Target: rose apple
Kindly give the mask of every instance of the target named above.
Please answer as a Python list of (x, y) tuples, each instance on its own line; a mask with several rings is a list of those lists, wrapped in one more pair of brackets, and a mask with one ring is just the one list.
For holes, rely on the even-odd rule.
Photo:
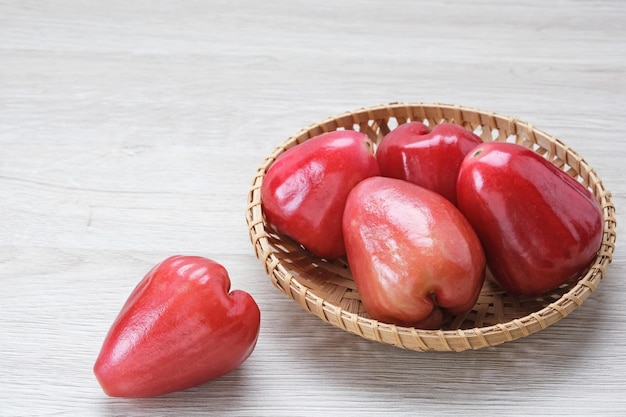
[(379, 175), (379, 170), (374, 153), (372, 141), (364, 134), (349, 130), (343, 130), (326, 133), (310, 139), (289, 149), (279, 156), (269, 168), (262, 183), (262, 206), (266, 221), (275, 231), (290, 237), (317, 256), (328, 259), (333, 259), (345, 255), (342, 228), (342, 216), (346, 198), (352, 187), (367, 177)]
[(486, 254), (488, 266), (495, 280), (508, 292), (519, 295), (538, 296), (557, 287), (582, 273), (596, 255), (602, 241), (603, 221), (601, 207), (589, 190), (549, 161), (526, 147), (513, 143), (485, 142), (468, 154), (461, 165), (457, 186), (458, 207), (466, 216), (480, 237)]
[(462, 126), (450, 123), (436, 124), (431, 131), (427, 126), (420, 122), (410, 122), (398, 126), (384, 137), (378, 148), (376, 156), (383, 176), (403, 179), (437, 192), (452, 202), (456, 204), (456, 184), (459, 167), (465, 155), (482, 142), (481, 138)]
[(230, 281), (227, 270), (221, 265), (209, 259), (196, 256), (172, 256), (154, 267), (137, 285), (122, 308), (106, 337), (94, 366), (94, 374), (107, 395), (118, 397), (150, 397), (185, 389), (219, 377), (233, 370), (243, 363), (254, 351), (260, 328), (260, 311), (254, 300), (248, 293), (238, 290), (230, 291)]
[(440, 327), (444, 312), (459, 314), (471, 310), (477, 300), (484, 280), (485, 258), (480, 242), (470, 224), (452, 203), (437, 193), (403, 180), (384, 177), (374, 177), (362, 181), (350, 193), (346, 203), (343, 221), (344, 234), (348, 262), (364, 307), (371, 318), (389, 323), (424, 328), (435, 328)]

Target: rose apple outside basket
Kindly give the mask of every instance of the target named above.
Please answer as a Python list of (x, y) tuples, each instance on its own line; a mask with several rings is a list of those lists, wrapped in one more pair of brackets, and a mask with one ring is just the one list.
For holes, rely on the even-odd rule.
[[(249, 191), (246, 215), (250, 238), (257, 257), (262, 263), (272, 283), (306, 310), (338, 328), (366, 339), (415, 351), (461, 351), (498, 345), (528, 336), (549, 326), (564, 318), (581, 305), (595, 290), (601, 282), (612, 259), (616, 240), (615, 208), (609, 191), (605, 189), (600, 178), (578, 153), (556, 138), (535, 128), (529, 123), (490, 112), (456, 105), (413, 103), (393, 103), (348, 112), (309, 126), (289, 138), (265, 158), (258, 170)], [(427, 330), (398, 326), (370, 319), (364, 310), (345, 258), (328, 262), (314, 256), (290, 239), (277, 234), (265, 223), (262, 210), (261, 184), (268, 169), (276, 158), (287, 149), (322, 133), (343, 129), (351, 129), (367, 134), (377, 145), (389, 131), (399, 125), (411, 121), (420, 121), (431, 126), (443, 122), (459, 124), (473, 131), (485, 141), (497, 140), (521, 144), (546, 158), (590, 189), (602, 206), (604, 224), (602, 243), (597, 255), (584, 273), (556, 290), (535, 298), (513, 296), (503, 291), (487, 277), (476, 305), (466, 314), (449, 318), (440, 330)]]

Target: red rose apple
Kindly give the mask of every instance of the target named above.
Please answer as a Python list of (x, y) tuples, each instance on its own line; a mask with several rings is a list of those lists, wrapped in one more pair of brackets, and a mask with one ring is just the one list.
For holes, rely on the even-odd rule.
[(508, 292), (519, 295), (536, 296), (552, 290), (584, 272), (596, 255), (602, 241), (603, 221), (601, 206), (588, 189), (540, 155), (521, 145), (501, 142), (485, 142), (468, 154), (461, 165), (457, 186), (458, 207), (466, 216), (480, 237), (486, 254), (488, 266), (496, 281)]
[(383, 176), (406, 180), (436, 192), (440, 194), (452, 202), (456, 204), (456, 183), (459, 167), (465, 155), (483, 141), (472, 132), (459, 125), (448, 123), (436, 124), (431, 131), (427, 126), (420, 122), (409, 122), (399, 126), (386, 135), (381, 142), (377, 151), (377, 159)]
[(196, 256), (172, 256), (154, 267), (138, 284), (131, 294), (108, 332), (94, 366), (94, 374), (107, 395), (117, 397), (151, 397), (189, 388), (219, 377), (239, 367), (252, 353), (256, 344), (260, 327), (260, 311), (254, 300), (248, 293), (238, 290), (230, 291), (230, 281), (228, 273), (223, 266), (209, 259)]
[(368, 177), (379, 175), (379, 169), (375, 158), (371, 140), (364, 134), (349, 130), (343, 130), (326, 133), (310, 139), (289, 149), (279, 156), (269, 168), (262, 183), (262, 207), (267, 223), (276, 231), (292, 238), (312, 253), (322, 258), (333, 259), (345, 255), (342, 227), (342, 215), (346, 199), (351, 189), (362, 180)]
[(353, 189), (348, 198), (344, 212), (343, 227), (348, 261), (364, 307), (370, 317), (384, 322), (424, 328), (436, 328), (440, 326), (444, 312), (459, 314), (469, 311), (477, 301), (484, 280), (485, 258), (480, 242), (470, 224), (452, 203), (437, 193), (403, 180), (384, 177), (375, 177), (364, 180)]

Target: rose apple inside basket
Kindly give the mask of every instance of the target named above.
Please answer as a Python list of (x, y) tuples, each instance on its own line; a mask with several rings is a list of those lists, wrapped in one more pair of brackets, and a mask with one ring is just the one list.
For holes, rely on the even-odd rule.
[(384, 177), (373, 177), (360, 182), (348, 195), (343, 218), (343, 229), (348, 261), (365, 310), (372, 319), (395, 324), (430, 329), (439, 328), (446, 313), (459, 314), (467, 312), (475, 305), (484, 281), (485, 265), (485, 256), (478, 237), (467, 220), (451, 202), (437, 193), (403, 180)]
[(322, 134), (299, 144), (287, 150), (277, 158), (268, 170), (262, 185), (262, 206), (266, 221), (277, 232), (292, 238), (312, 253), (322, 258), (334, 259), (345, 255), (345, 251), (342, 228), (342, 215), (346, 199), (351, 189), (363, 179), (380, 174), (374, 151), (374, 147), (370, 139), (362, 133), (349, 130), (342, 130)]
[(430, 130), (428, 126), (420, 122), (415, 121), (402, 124), (390, 132), (382, 139), (376, 154), (377, 160), (383, 176), (406, 180), (436, 192), (456, 204), (456, 187), (457, 177), (461, 163), (466, 155), (474, 148), (482, 142), (481, 138), (462, 126), (450, 123), (443, 123), (436, 125)]
[(469, 220), (482, 241), (490, 271), (501, 287), (512, 294), (530, 296), (538, 296), (556, 288), (583, 273), (596, 256), (602, 242), (603, 228), (603, 219), (601, 206), (588, 189), (539, 154), (519, 144), (498, 142), (484, 142), (465, 157), (460, 169), (457, 186), (458, 206)]

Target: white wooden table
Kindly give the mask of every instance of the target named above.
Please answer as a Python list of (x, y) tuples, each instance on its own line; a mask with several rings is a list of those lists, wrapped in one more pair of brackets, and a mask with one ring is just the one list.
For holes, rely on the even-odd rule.
[[(93, 2), (0, 1), (0, 415), (144, 416), (181, 415), (295, 416), (300, 415), (623, 415), (626, 411), (626, 271), (619, 230), (626, 201), (625, 167), (626, 145), (626, 1), (604, 1), (454, 2), (398, 1), (121, 1)], [(598, 290), (567, 318), (533, 336), (494, 348), (460, 353), (417, 353), (370, 342), (321, 322), (273, 288), (251, 247), (245, 222), (246, 194), (261, 159), (301, 127), (345, 111), (394, 101), (454, 103), (518, 117), (561, 139), (586, 158), (612, 192), (618, 215), (618, 242), (614, 260)], [(262, 310), (262, 329), (256, 350), (241, 368), (211, 383), (163, 397), (140, 400), (111, 399), (102, 393), (91, 370), (106, 331), (133, 287), (149, 268), (169, 255), (180, 253), (208, 256), (228, 267), (234, 286), (252, 293)]]

